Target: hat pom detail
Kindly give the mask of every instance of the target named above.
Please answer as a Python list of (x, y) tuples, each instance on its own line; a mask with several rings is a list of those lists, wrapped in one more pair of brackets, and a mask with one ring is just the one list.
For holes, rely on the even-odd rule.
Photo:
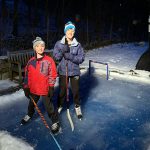
[(75, 31), (75, 25), (70, 21), (66, 23), (64, 28), (64, 32), (66, 35), (67, 30), (72, 29)]

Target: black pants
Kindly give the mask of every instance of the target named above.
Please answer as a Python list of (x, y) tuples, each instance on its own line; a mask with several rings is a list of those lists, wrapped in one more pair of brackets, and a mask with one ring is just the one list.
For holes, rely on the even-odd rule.
[[(78, 76), (71, 76), (73, 77), (68, 77), (68, 82), (70, 78), (70, 80), (72, 93), (73, 93), (73, 98), (75, 105), (79, 106), (80, 104), (80, 100), (79, 89), (79, 85), (80, 77)], [(66, 98), (66, 89), (67, 91), (66, 86), (66, 76), (64, 76), (60, 75), (59, 78), (59, 90), (58, 103), (58, 107), (61, 106), (63, 106), (64, 102)]]
[[(42, 100), (44, 104), (46, 110), (50, 119), (51, 119), (52, 123), (54, 123), (58, 122), (58, 113), (54, 110), (54, 106), (52, 102), (52, 94), (50, 97), (46, 96), (41, 96)], [(35, 110), (34, 106), (35, 107), (31, 99), (30, 99), (28, 107), (28, 114), (31, 118), (32, 117), (35, 111)], [(31, 93), (31, 96), (34, 100), (36, 104), (39, 100), (40, 98), (40, 96), (38, 95), (36, 95)]]

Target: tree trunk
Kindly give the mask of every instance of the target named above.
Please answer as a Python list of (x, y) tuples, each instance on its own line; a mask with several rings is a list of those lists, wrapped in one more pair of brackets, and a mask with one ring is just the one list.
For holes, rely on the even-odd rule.
[(13, 29), (12, 33), (14, 36), (18, 36), (18, 6), (19, 0), (14, 0), (14, 8), (13, 21)]
[(112, 40), (112, 36), (113, 28), (113, 16), (111, 17), (111, 21), (110, 32), (109, 39)]
[(45, 34), (47, 34), (46, 36), (47, 40), (46, 38), (47, 42), (47, 47), (49, 47), (49, 4), (48, 0), (46, 0), (46, 19), (45, 17), (46, 23), (47, 33)]

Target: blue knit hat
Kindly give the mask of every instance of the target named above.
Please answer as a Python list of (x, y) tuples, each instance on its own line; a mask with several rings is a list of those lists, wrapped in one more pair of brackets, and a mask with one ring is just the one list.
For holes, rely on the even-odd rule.
[(75, 25), (70, 21), (66, 23), (64, 28), (64, 32), (66, 35), (66, 31), (70, 29), (73, 29), (75, 32)]

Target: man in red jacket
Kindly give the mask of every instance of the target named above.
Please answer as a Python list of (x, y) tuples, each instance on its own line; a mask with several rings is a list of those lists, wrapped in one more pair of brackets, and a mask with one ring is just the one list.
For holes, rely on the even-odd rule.
[(58, 114), (54, 109), (53, 103), (52, 102), (52, 98), (54, 90), (54, 85), (56, 80), (57, 74), (56, 66), (54, 61), (51, 57), (47, 56), (44, 52), (45, 48), (45, 43), (40, 37), (36, 37), (36, 38), (33, 42), (33, 48), (35, 52), (35, 57), (32, 57), (28, 62), (25, 68), (25, 75), (23, 83), (23, 87), (24, 91), (26, 97), (30, 99), (28, 107), (28, 112), (26, 116), (21, 120), (21, 124), (26, 124), (32, 117), (35, 111), (34, 109), (34, 105), (31, 99), (30, 98), (32, 97), (36, 103), (37, 103), (40, 98), (41, 98), (43, 102), (49, 117), (51, 119), (52, 123), (51, 130), (54, 134), (60, 131), (60, 124), (58, 118)]

